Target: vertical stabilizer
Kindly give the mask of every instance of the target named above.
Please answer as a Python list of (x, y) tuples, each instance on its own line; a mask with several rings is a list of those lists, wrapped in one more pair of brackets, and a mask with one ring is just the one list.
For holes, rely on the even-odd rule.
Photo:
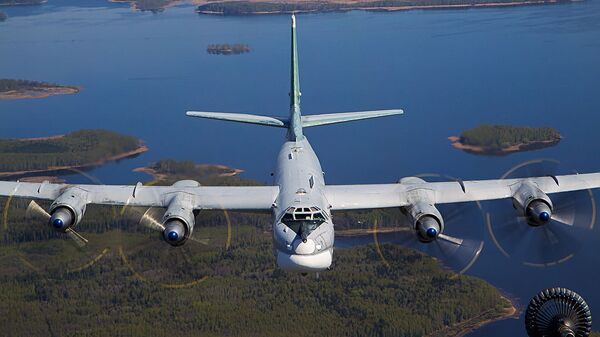
[(298, 62), (298, 58), (296, 36), (296, 20), (295, 15), (292, 15), (291, 40), (291, 81), (289, 97), (290, 95), (290, 110), (288, 135), (287, 136), (288, 140), (300, 140), (304, 138), (302, 131), (301, 111), (300, 106), (300, 98), (301, 94), (299, 85)]

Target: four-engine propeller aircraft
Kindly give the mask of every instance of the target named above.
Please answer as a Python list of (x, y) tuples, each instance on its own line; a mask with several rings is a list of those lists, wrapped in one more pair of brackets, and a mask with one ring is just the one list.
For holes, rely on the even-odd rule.
[(287, 129), (286, 139), (277, 157), (274, 186), (233, 187), (200, 186), (196, 181), (180, 181), (171, 186), (144, 186), (140, 183), (131, 186), (8, 182), (0, 182), (0, 195), (34, 199), (54, 200), (47, 214), (49, 225), (58, 231), (66, 233), (80, 241), (86, 241), (73, 230), (82, 219), (88, 204), (143, 206), (166, 208), (161, 228), (164, 240), (174, 246), (183, 245), (192, 234), (195, 224), (195, 215), (198, 211), (215, 209), (271, 211), (275, 220), (273, 224), (273, 242), (278, 266), (282, 269), (296, 271), (319, 271), (329, 268), (332, 262), (334, 239), (334, 228), (331, 212), (341, 210), (384, 208), (401, 208), (409, 220), (414, 233), (421, 242), (429, 243), (440, 239), (460, 247), (462, 240), (444, 234), (444, 219), (435, 205), (439, 204), (510, 198), (522, 217), (526, 217), (529, 226), (543, 226), (551, 220), (564, 221), (553, 216), (554, 207), (549, 194), (600, 187), (600, 173), (580, 174), (513, 179), (469, 181), (428, 182), (416, 177), (402, 178), (399, 183), (362, 185), (326, 185), (319, 161), (303, 132), (304, 128), (371, 118), (403, 114), (402, 110), (385, 110), (301, 116), (295, 17), (292, 15), (291, 44), (291, 77), (289, 118), (283, 118), (231, 113), (203, 112), (187, 112), (188, 116), (249, 123)]

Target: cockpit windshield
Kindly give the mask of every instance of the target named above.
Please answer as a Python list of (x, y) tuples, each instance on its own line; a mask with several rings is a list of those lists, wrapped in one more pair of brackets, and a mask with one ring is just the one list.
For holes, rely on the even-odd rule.
[(289, 207), (281, 219), (281, 222), (291, 229), (301, 237), (302, 241), (306, 242), (308, 235), (324, 222), (326, 219), (322, 211), (317, 207)]

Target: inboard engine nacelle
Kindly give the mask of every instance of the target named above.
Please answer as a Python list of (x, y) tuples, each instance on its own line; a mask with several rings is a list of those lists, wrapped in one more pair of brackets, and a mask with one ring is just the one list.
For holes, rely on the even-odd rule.
[(529, 225), (534, 226), (539, 226), (548, 222), (552, 217), (552, 211), (553, 207), (552, 202), (546, 193), (542, 192), (539, 188), (531, 183), (525, 182), (521, 184), (521, 185), (513, 195), (513, 205), (521, 215), (525, 216)]
[(50, 218), (49, 223), (56, 231), (65, 232), (79, 223), (83, 217), (85, 213), (87, 202), (87, 191), (81, 189), (76, 187), (72, 187), (67, 189), (54, 201), (50, 207)]
[(179, 246), (185, 243), (192, 234), (195, 224), (195, 216), (193, 200), (193, 196), (190, 195), (183, 192), (178, 192), (172, 199), (163, 218), (164, 231), (163, 232), (163, 239), (173, 246)]
[(420, 201), (412, 205), (402, 208), (403, 212), (407, 215), (420, 241), (425, 242), (432, 242), (443, 232), (444, 226), (443, 218), (437, 208), (432, 203)]
[(528, 219), (528, 223), (533, 226), (537, 226), (545, 224), (551, 219), (553, 207), (551, 199), (536, 186), (531, 183), (523, 182), (513, 195), (513, 205), (517, 211)]

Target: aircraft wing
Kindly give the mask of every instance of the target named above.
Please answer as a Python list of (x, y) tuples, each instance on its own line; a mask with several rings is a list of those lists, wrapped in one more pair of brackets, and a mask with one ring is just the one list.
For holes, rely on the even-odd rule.
[(343, 210), (381, 208), (407, 206), (417, 201), (427, 201), (435, 204), (452, 203), (512, 198), (521, 186), (525, 185), (538, 189), (547, 194), (589, 189), (600, 188), (600, 173), (537, 177), (533, 178), (466, 181), (433, 182), (411, 181), (406, 183), (362, 185), (330, 185), (325, 187), (325, 195), (333, 210)]
[(122, 205), (154, 207), (168, 207), (173, 198), (179, 195), (185, 195), (195, 209), (270, 210), (279, 191), (279, 187), (273, 186), (169, 186), (119, 185), (80, 185), (43, 183), (11, 182), (0, 181), (0, 196), (47, 200), (55, 200), (66, 192), (75, 192), (79, 198), (84, 198), (85, 204)]

